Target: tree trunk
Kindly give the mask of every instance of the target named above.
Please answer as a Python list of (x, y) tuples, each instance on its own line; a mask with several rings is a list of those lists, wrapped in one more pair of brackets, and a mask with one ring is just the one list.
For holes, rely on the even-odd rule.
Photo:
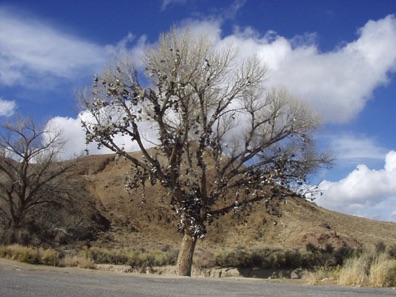
[(12, 222), (8, 229), (8, 230), (5, 231), (5, 240), (4, 238), (5, 244), (9, 244), (20, 243), (19, 241), (20, 237), (20, 228), (18, 223)]
[(193, 256), (197, 240), (197, 238), (187, 233), (185, 233), (183, 237), (178, 257), (177, 262), (178, 275), (183, 276), (191, 276), (192, 266), (193, 260)]

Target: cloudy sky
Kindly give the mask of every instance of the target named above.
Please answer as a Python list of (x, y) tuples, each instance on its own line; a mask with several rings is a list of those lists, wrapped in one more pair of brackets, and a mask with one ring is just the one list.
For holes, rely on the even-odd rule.
[[(231, 41), (244, 55), (257, 54), (268, 66), (268, 86), (286, 86), (290, 92), (311, 104), (323, 117), (325, 123), (317, 138), (320, 147), (332, 149), (338, 159), (333, 169), (320, 171), (310, 182), (319, 184), (324, 193), (315, 203), (325, 207), (350, 214), (381, 220), (396, 221), (396, 7), (396, 1), (386, 0), (261, 0), (214, 1), (210, 0), (118, 0), (114, 1), (40, 0), (1, 0), (0, 5), (0, 121), (5, 121), (15, 114), (29, 115), (43, 125), (58, 125), (69, 140), (65, 156), (81, 153), (85, 148), (84, 136), (77, 115), (79, 111), (75, 98), (75, 91), (91, 84), (94, 74), (100, 72), (115, 56), (127, 51), (138, 61), (146, 47), (156, 43), (161, 32), (165, 32), (173, 25), (208, 34), (220, 45)], [(89, 147), (91, 153), (100, 153), (93, 147)]]

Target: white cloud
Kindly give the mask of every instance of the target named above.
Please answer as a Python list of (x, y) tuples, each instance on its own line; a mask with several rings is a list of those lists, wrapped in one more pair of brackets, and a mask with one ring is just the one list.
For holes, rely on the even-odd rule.
[(11, 101), (5, 100), (0, 97), (0, 116), (11, 116), (14, 114), (16, 107), (16, 103), (13, 101)]
[[(396, 18), (391, 15), (377, 21), (370, 21), (358, 30), (357, 39), (329, 52), (321, 52), (315, 42), (315, 34), (306, 34), (289, 40), (271, 31), (262, 34), (249, 27), (244, 29), (236, 28), (232, 35), (221, 37), (222, 17), (200, 20), (186, 19), (180, 23), (180, 27), (188, 27), (194, 32), (209, 33), (220, 47), (232, 42), (239, 50), (242, 57), (256, 54), (268, 64), (268, 77), (267, 84), (285, 86), (294, 94), (307, 101), (323, 114), (327, 122), (344, 123), (354, 118), (372, 97), (373, 90), (388, 83), (388, 73), (396, 71), (396, 29)], [(0, 80), (0, 84), (8, 86), (21, 85), (25, 87), (47, 87), (56, 79), (73, 79), (84, 73), (92, 73), (102, 68), (109, 59), (117, 53), (128, 51), (135, 57), (141, 57), (147, 45), (145, 36), (141, 37), (133, 47), (128, 47), (135, 37), (131, 34), (114, 46), (103, 46), (69, 35), (42, 22), (31, 18), (23, 19), (0, 7)], [(245, 1), (234, 1), (236, 11)], [(175, 1), (165, 0), (163, 8)]]
[(247, 0), (234, 0), (234, 1), (231, 5), (231, 6), (226, 12), (226, 17), (231, 18), (231, 19), (235, 17), (238, 11), (246, 4)]
[(48, 82), (52, 81), (52, 77), (64, 79), (71, 79), (88, 69), (91, 70), (103, 66), (110, 56), (110, 52), (106, 51), (106, 48), (64, 33), (48, 25), (41, 21), (30, 18), (25, 18), (18, 16), (4, 8), (0, 7), (0, 83), (7, 86), (22, 85), (25, 87), (45, 87)]
[[(345, 123), (352, 119), (364, 108), (367, 101), (371, 99), (374, 90), (388, 82), (388, 74), (396, 70), (396, 42), (396, 18), (391, 15), (377, 21), (370, 21), (358, 31), (358, 38), (342, 47), (329, 52), (321, 52), (315, 42), (315, 34), (309, 34), (289, 40), (270, 31), (263, 35), (251, 28), (242, 29), (236, 28), (235, 33), (220, 40), (220, 22), (211, 22), (211, 26), (219, 26), (215, 30), (219, 44), (231, 42), (240, 50), (241, 56), (249, 56), (257, 53), (268, 65), (268, 83), (275, 85), (284, 85), (294, 94), (306, 100), (322, 113), (328, 122)], [(189, 27), (208, 25), (208, 21), (202, 22), (188, 22)]]
[(343, 162), (347, 160), (350, 162), (357, 162), (367, 160), (383, 160), (385, 156), (388, 151), (384, 148), (380, 147), (373, 138), (360, 135), (356, 135), (345, 133), (330, 136), (330, 146), (336, 155), (337, 159)]
[(64, 117), (53, 117), (46, 125), (46, 130), (51, 131), (58, 130), (62, 131), (62, 137), (66, 142), (60, 157), (62, 159), (69, 159), (83, 154), (84, 150), (87, 148), (85, 144), (85, 134), (81, 127), (81, 123), (77, 117), (77, 119)]
[(356, 215), (360, 215), (377, 219), (388, 220), (394, 219), (396, 211), (396, 205), (391, 202), (396, 200), (396, 151), (389, 151), (386, 155), (384, 168), (380, 170), (373, 170), (362, 164), (357, 166), (349, 175), (337, 182), (323, 181), (319, 186), (324, 194), (316, 200), (318, 204), (327, 208)]
[(0, 7), (0, 85), (11, 86), (21, 86), (25, 88), (40, 88), (45, 89), (65, 80), (75, 81), (84, 76), (89, 76), (96, 72), (101, 72), (108, 62), (122, 54), (129, 53), (135, 61), (141, 61), (145, 50), (148, 45), (146, 35), (137, 38), (131, 33), (114, 45), (100, 45), (63, 32), (64, 31), (31, 16), (24, 17), (1, 6)]
[[(100, 154), (106, 154), (115, 153), (104, 147), (98, 149), (97, 143), (91, 143), (86, 146), (85, 136), (85, 132), (82, 127), (81, 123), (81, 119), (87, 122), (90, 122), (92, 118), (91, 114), (87, 112), (81, 112), (77, 118), (63, 117), (54, 117), (46, 124), (46, 128), (50, 130), (62, 130), (63, 138), (66, 142), (62, 153), (59, 157), (64, 160), (76, 157), (85, 153), (86, 149), (88, 149), (89, 154), (93, 155)], [(152, 147), (157, 139), (157, 135), (156, 130), (151, 127), (148, 123), (139, 123), (141, 135), (146, 148)], [(115, 143), (121, 147), (124, 147), (126, 152), (138, 151), (139, 149), (137, 143), (132, 141), (126, 136), (117, 135), (115, 138)]]
[(183, 4), (188, 0), (164, 0), (162, 1), (162, 5), (161, 9), (164, 10), (171, 4)]
[(194, 34), (206, 36), (214, 41), (218, 41), (222, 38), (220, 38), (221, 32), (221, 21), (217, 19), (213, 19), (202, 21), (194, 19), (186, 19), (181, 22), (179, 27), (183, 30), (183, 29), (187, 28)]

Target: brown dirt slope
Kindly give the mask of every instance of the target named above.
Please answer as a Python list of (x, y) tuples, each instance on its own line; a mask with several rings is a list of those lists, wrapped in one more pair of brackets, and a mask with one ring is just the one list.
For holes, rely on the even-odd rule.
[[(208, 227), (208, 234), (205, 240), (199, 242), (199, 246), (203, 248), (217, 249), (232, 248), (239, 246), (251, 248), (279, 248), (294, 249), (305, 248), (308, 242), (324, 248), (328, 243), (336, 247), (347, 245), (354, 247), (370, 247), (381, 241), (388, 245), (396, 244), (396, 223), (376, 221), (343, 214), (328, 210), (300, 198), (292, 198), (279, 203), (279, 208), (282, 213), (280, 217), (268, 214), (263, 204), (254, 205), (253, 210), (248, 217), (237, 217), (233, 214), (227, 214)], [(115, 155), (85, 156), (80, 160), (77, 174), (84, 179), (89, 190), (97, 200), (97, 207), (101, 212), (111, 223), (111, 230), (100, 235), (100, 239), (93, 244), (102, 246), (149, 247), (179, 246), (180, 237), (177, 233), (177, 219), (169, 207), (169, 199), (162, 197), (167, 193), (159, 187), (148, 186), (146, 192), (147, 204), (141, 204), (139, 190), (135, 194), (129, 195), (124, 187), (125, 175), (131, 170), (128, 162), (122, 159), (115, 161)]]

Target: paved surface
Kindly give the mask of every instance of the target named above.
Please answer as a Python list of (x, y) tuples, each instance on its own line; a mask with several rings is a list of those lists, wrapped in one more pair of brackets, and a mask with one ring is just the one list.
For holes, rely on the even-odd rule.
[(271, 283), (267, 281), (258, 279), (211, 279), (199, 278), (165, 277), (149, 275), (122, 274), (90, 270), (43, 267), (22, 264), (0, 259), (0, 297), (26, 297), (30, 296), (53, 297), (69, 297), (73, 296), (86, 297), (94, 296), (99, 297), (107, 297), (136, 296), (140, 297), (195, 296), (281, 296), (301, 297), (305, 296), (326, 297), (356, 297), (361, 296), (365, 297), (378, 296), (396, 296), (396, 289), (376, 289), (341, 287), (331, 286), (327, 287), (279, 284)]

